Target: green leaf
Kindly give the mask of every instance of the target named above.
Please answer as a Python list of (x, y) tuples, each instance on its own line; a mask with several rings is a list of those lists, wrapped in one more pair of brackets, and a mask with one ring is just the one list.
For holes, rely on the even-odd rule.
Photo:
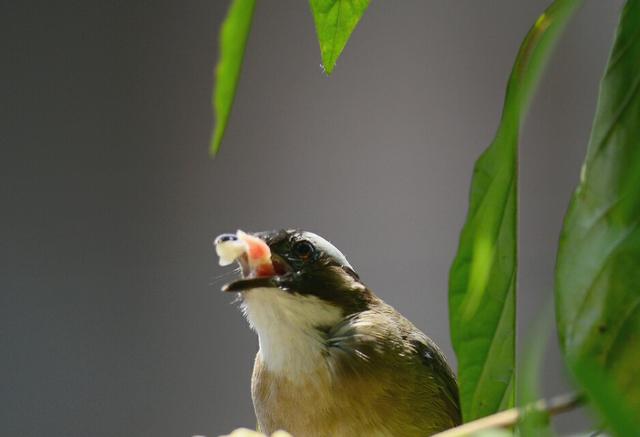
[(635, 436), (640, 428), (640, 423), (637, 418), (637, 413), (630, 409), (608, 376), (599, 368), (586, 360), (575, 364), (574, 369), (574, 375), (578, 383), (585, 387), (588, 400), (600, 413), (601, 418), (605, 420), (609, 425), (610, 429), (618, 436)]
[(370, 0), (309, 0), (314, 17), (316, 29), (321, 51), (322, 60), (325, 72), (329, 75), (333, 70), (337, 60), (345, 47), (350, 36), (360, 20), (369, 5)]
[(218, 151), (227, 126), (238, 84), (246, 46), (251, 27), (252, 20), (255, 7), (255, 0), (233, 0), (221, 29), (220, 36), (220, 51), (218, 63), (216, 67), (213, 103), (216, 118), (215, 127), (210, 147), (210, 154), (215, 155)]
[(517, 151), (519, 130), (531, 97), (553, 45), (581, 0), (556, 0), (539, 18), (524, 40), (517, 56), (508, 84), (502, 117), (495, 139), (476, 162), (471, 186), (468, 216), (461, 233), (459, 247), (451, 269), (449, 281), (449, 305), (452, 341), (458, 360), (460, 394), (464, 420), (469, 421), (514, 405), (515, 334), (515, 293), (517, 261)]
[[(561, 344), (568, 366), (574, 373), (582, 365), (596, 367), (613, 385), (633, 411), (640, 411), (640, 271), (640, 31), (640, 0), (629, 0), (623, 10), (612, 52), (600, 88), (599, 100), (588, 149), (579, 184), (574, 194), (566, 216), (560, 240), (556, 270), (556, 315)], [(577, 378), (588, 391), (593, 391), (598, 381), (587, 378)]]

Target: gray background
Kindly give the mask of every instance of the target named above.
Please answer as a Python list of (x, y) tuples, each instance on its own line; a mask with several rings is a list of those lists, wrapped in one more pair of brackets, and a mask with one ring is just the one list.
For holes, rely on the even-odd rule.
[[(225, 270), (218, 267), (211, 242), (217, 233), (299, 226), (322, 234), (341, 248), (371, 288), (432, 336), (455, 362), (449, 340), (446, 289), (448, 271), (466, 211), (472, 163), (493, 137), (499, 118), (506, 80), (520, 41), (548, 1), (485, 0), (373, 1), (330, 79), (321, 74), (319, 50), (307, 1), (259, 1), (235, 107), (221, 153), (212, 161), (206, 154), (212, 123), (210, 97), (219, 26), (228, 6), (226, 1), (157, 2), (3, 2), (0, 21), (2, 53), (0, 97), (0, 221), (0, 435), (101, 436), (132, 435), (165, 436), (216, 435), (240, 425), (254, 426), (248, 384), (257, 341), (228, 296), (219, 292)], [(598, 79), (604, 67), (621, 1), (589, 1), (572, 23), (541, 85), (523, 132), (521, 162), (520, 334), (551, 295), (555, 245), (568, 198), (578, 176), (594, 110)], [(542, 374), (547, 395), (567, 390), (554, 339)], [(561, 418), (561, 429), (580, 430), (589, 425), (580, 413)]]

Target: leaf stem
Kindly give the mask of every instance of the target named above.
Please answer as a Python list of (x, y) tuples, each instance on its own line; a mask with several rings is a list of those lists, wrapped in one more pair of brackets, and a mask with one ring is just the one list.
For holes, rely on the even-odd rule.
[(547, 401), (543, 399), (522, 407), (513, 408), (490, 415), (464, 424), (436, 434), (432, 437), (459, 437), (471, 435), (474, 433), (492, 428), (501, 428), (514, 426), (526, 411), (542, 411), (547, 412), (551, 417), (565, 412), (570, 411), (583, 404), (585, 399), (582, 395), (573, 393), (556, 396)]

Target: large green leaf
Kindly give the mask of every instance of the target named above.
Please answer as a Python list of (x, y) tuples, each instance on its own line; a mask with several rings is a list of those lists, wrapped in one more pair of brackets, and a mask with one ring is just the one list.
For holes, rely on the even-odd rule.
[(368, 6), (371, 0), (309, 0), (313, 14), (318, 38), (320, 46), (323, 65), (326, 73), (330, 75), (335, 66), (336, 62), (346, 45), (349, 38)]
[(246, 46), (251, 27), (252, 20), (255, 7), (255, 0), (233, 0), (221, 29), (220, 36), (220, 51), (218, 63), (216, 67), (213, 103), (215, 114), (215, 128), (211, 142), (210, 151), (213, 155), (218, 151), (227, 126), (238, 84)]
[(556, 0), (540, 17), (527, 35), (519, 51), (508, 83), (502, 118), (494, 141), (476, 162), (472, 181), (468, 216), (462, 231), (458, 251), (451, 269), (449, 281), (449, 305), (452, 341), (458, 360), (459, 384), (464, 421), (469, 421), (512, 406), (514, 401), (515, 335), (515, 292), (517, 261), (517, 173), (519, 128), (538, 80), (554, 43), (581, 0)]
[(592, 364), (591, 360), (576, 362), (572, 370), (577, 381), (581, 381), (585, 389), (587, 397), (593, 407), (597, 409), (600, 414), (601, 419), (603, 419), (608, 423), (608, 427), (616, 436), (637, 436), (640, 429), (640, 420), (638, 419), (637, 410), (632, 410), (630, 406), (620, 394), (619, 390), (615, 386), (614, 381), (600, 368)]
[[(559, 247), (556, 274), (556, 312), (561, 344), (570, 369), (575, 371), (580, 365), (598, 368), (613, 384), (633, 411), (640, 411), (640, 139), (640, 0), (629, 0), (624, 8), (609, 62), (601, 83), (598, 105), (586, 158), (579, 183), (566, 216)], [(589, 390), (593, 390), (596, 381), (576, 375), (578, 380)]]

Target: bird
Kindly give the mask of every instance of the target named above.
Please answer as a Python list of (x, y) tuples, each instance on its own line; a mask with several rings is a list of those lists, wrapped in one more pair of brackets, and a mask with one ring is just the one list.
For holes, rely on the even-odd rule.
[(223, 291), (237, 293), (242, 311), (258, 337), (259, 349), (256, 355), (251, 382), (251, 394), (259, 430), (267, 435), (282, 429), (296, 437), (357, 436), (428, 436), (461, 424), (461, 415), (456, 378), (444, 355), (434, 342), (397, 311), (373, 293), (362, 281), (344, 255), (326, 239), (312, 232), (290, 229), (251, 233), (221, 234), (214, 242), (222, 265), (238, 262), (242, 277), (222, 287)]

